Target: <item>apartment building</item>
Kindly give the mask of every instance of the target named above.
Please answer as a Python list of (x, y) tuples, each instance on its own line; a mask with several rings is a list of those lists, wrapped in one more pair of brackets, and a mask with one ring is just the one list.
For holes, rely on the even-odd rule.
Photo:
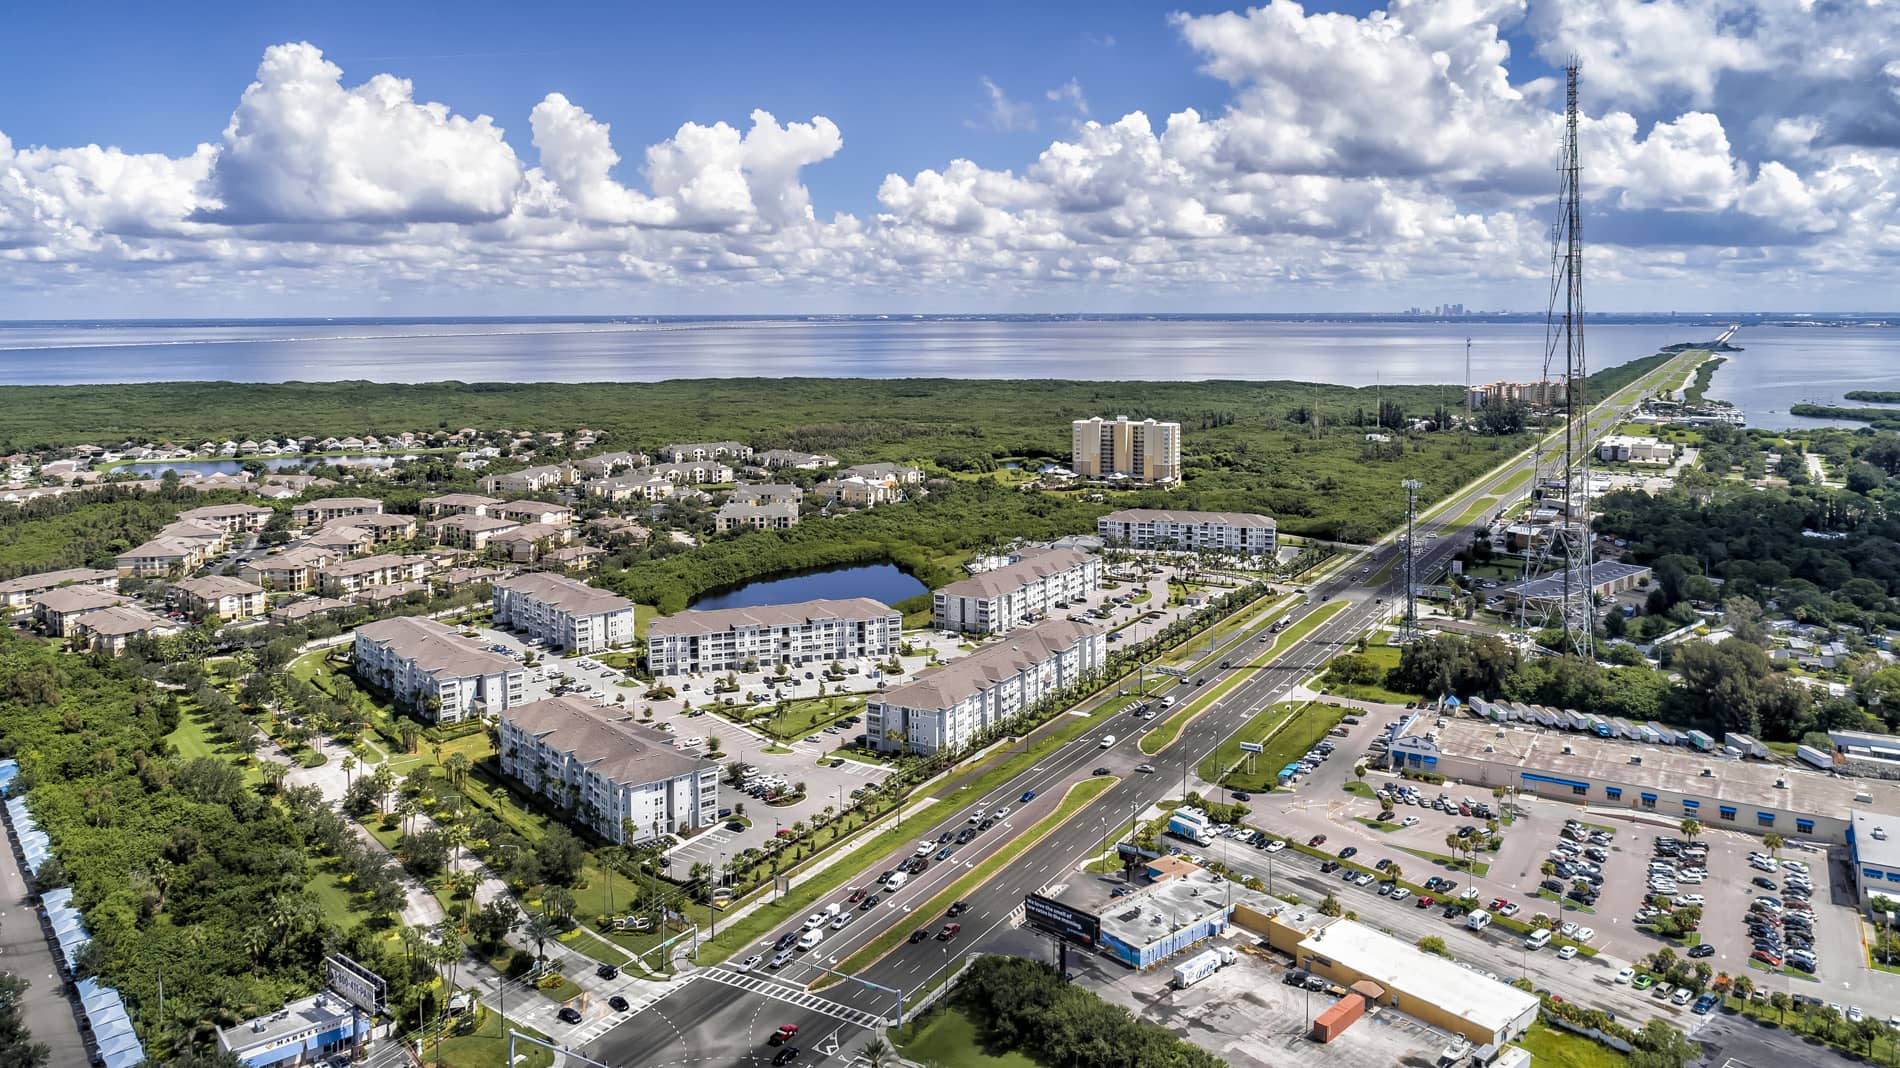
[(900, 486), (921, 484), (924, 479), (924, 473), (921, 469), (888, 462), (875, 462), (849, 466), (843, 469), (838, 476), (842, 478), (862, 478), (875, 481), (888, 481)]
[(596, 539), (610, 543), (645, 543), (651, 539), (651, 530), (633, 520), (618, 516), (603, 516), (588, 521), (585, 526), (588, 534)]
[(633, 475), (589, 481), (583, 485), (589, 496), (615, 503), (637, 500), (655, 501), (670, 498), (677, 492), (678, 486), (672, 480), (645, 472), (637, 472)]
[(182, 629), (180, 625), (134, 605), (127, 604), (101, 608), (78, 615), (68, 623), (68, 633), (74, 645), (113, 655), (120, 654), (131, 639), (146, 636), (155, 637), (175, 633)]
[(346, 554), (336, 550), (307, 544), (286, 550), (274, 556), (267, 555), (240, 563), (238, 577), (279, 592), (304, 592), (317, 586), (319, 570), (340, 559)]
[(479, 551), (486, 549), (490, 539), (499, 534), (517, 529), (522, 525), (519, 521), (491, 515), (458, 514), (430, 523), (427, 529), (431, 538), (439, 544)]
[(1277, 522), (1262, 514), (1144, 509), (1126, 509), (1098, 517), (1097, 534), (1109, 543), (1140, 549), (1210, 550), (1266, 556), (1273, 554), (1277, 547)]
[(799, 518), (799, 505), (794, 502), (776, 501), (758, 504), (731, 501), (721, 506), (714, 515), (716, 531), (723, 533), (746, 530), (787, 529), (798, 524)]
[(362, 515), (381, 514), (384, 506), (380, 500), (357, 497), (334, 497), (319, 499), (293, 505), (291, 511), (292, 521), (301, 525), (314, 525), (326, 523), (336, 519)]
[(199, 507), (181, 512), (177, 518), (182, 521), (221, 529), (228, 533), (252, 533), (261, 531), (275, 513), (272, 509), (260, 506), (239, 504), (228, 504)]
[(359, 679), (389, 694), (392, 698), (436, 722), (457, 722), (466, 718), (505, 710), (523, 703), (525, 671), (515, 660), (487, 651), (440, 622), (422, 617), (397, 616), (363, 625), (354, 632), (353, 667)]
[(727, 496), (727, 501), (751, 504), (784, 503), (798, 504), (804, 498), (804, 491), (799, 486), (788, 484), (752, 483), (738, 483)]
[(481, 485), (484, 492), (490, 494), (505, 493), (526, 494), (558, 489), (576, 483), (578, 479), (578, 469), (565, 465), (549, 465), (527, 468), (517, 471), (483, 478)]
[(1087, 553), (1066, 549), (1047, 549), (1019, 555), (1016, 561), (947, 586), (934, 593), (933, 622), (938, 629), (975, 633), (1005, 633), (1032, 622), (1058, 608), (1060, 602), (1081, 600), (1101, 585), (1102, 560)]
[(829, 503), (857, 507), (871, 507), (901, 499), (902, 491), (894, 480), (875, 480), (857, 476), (821, 481), (814, 488), (816, 492), (823, 495)]
[(753, 448), (735, 441), (669, 445), (660, 452), (669, 464), (684, 464), (723, 459), (740, 460), (750, 460), (753, 456)]
[(508, 709), (501, 714), (498, 732), (501, 768), (507, 776), (561, 808), (600, 837), (617, 844), (638, 845), (672, 833), (686, 833), (718, 820), (720, 765), (676, 750), (666, 735), (636, 724), (626, 712), (573, 697), (553, 697)]
[(886, 605), (868, 598), (814, 600), (793, 604), (685, 612), (651, 621), (647, 629), (648, 669), (656, 675), (735, 670), (751, 660), (766, 666), (780, 663), (795, 665), (859, 657), (884, 658), (894, 654), (901, 641), (901, 614)]
[(318, 571), (318, 586), (326, 595), (337, 596), (348, 595), (370, 587), (421, 581), (434, 566), (428, 557), (417, 555), (382, 554), (363, 558), (341, 561)]
[(501, 499), (476, 494), (460, 493), (451, 493), (420, 500), (421, 514), (430, 518), (440, 518), (460, 514), (487, 515), (489, 510), (504, 503)]
[(603, 478), (622, 471), (645, 466), (650, 462), (650, 458), (644, 454), (625, 451), (619, 451), (592, 455), (578, 461), (578, 466), (583, 476), (589, 478)]
[(351, 519), (334, 521), (311, 533), (300, 546), (341, 556), (348, 556), (370, 552), (376, 541), (375, 532), (367, 528), (354, 525), (356, 521), (367, 517), (352, 517)]
[(589, 545), (570, 545), (547, 552), (542, 558), (546, 563), (574, 571), (592, 571), (608, 555), (605, 549)]
[(733, 468), (717, 460), (688, 461), (660, 464), (644, 470), (650, 476), (664, 478), (678, 485), (722, 484), (732, 482), (735, 476)]
[(0, 581), (0, 605), (18, 608), (26, 606), (30, 601), (44, 593), (67, 586), (94, 586), (109, 590), (117, 590), (120, 575), (114, 570), (75, 568), (38, 573)]
[(1072, 422), (1072, 468), (1079, 477), (1094, 479), (1115, 479), (1146, 483), (1166, 483), (1180, 480), (1180, 423), (1149, 420), (1133, 421), (1118, 415), (1113, 421), (1097, 417)]
[(1014, 632), (1002, 641), (919, 676), (915, 681), (876, 696), (866, 707), (867, 741), (878, 750), (926, 753), (960, 749), (972, 743), (986, 728), (1001, 723), (1102, 668), (1106, 657), (1106, 637), (1103, 631), (1064, 619), (1053, 619)]
[(383, 544), (412, 540), (418, 532), (418, 520), (416, 516), (397, 514), (365, 514), (334, 522), (347, 525), (369, 532), (373, 544)]
[(787, 468), (801, 470), (816, 470), (836, 466), (839, 462), (837, 457), (826, 454), (815, 454), (783, 449), (771, 449), (757, 454), (753, 459), (757, 465), (768, 470)]
[(199, 620), (214, 613), (225, 620), (247, 619), (263, 615), (268, 610), (266, 592), (262, 587), (240, 579), (223, 576), (207, 576), (180, 580), (170, 585), (169, 594), (174, 604), (190, 619)]
[(64, 637), (70, 633), (72, 621), (89, 612), (126, 603), (128, 599), (112, 590), (90, 585), (74, 585), (46, 591), (33, 599), (31, 603), (33, 621), (49, 636)]
[(487, 541), (487, 548), (494, 554), (504, 556), (516, 563), (531, 563), (539, 559), (549, 550), (566, 544), (573, 539), (573, 528), (563, 525), (532, 523), (493, 535)]
[(213, 544), (199, 539), (189, 539), (160, 536), (118, 555), (115, 559), (118, 575), (125, 577), (163, 577), (171, 574), (187, 572), (203, 565)]
[(311, 597), (282, 604), (270, 611), (268, 618), (270, 623), (282, 626), (302, 622), (352, 607), (350, 602), (326, 597)]
[(572, 522), (573, 510), (567, 506), (532, 500), (520, 500), (508, 502), (489, 508), (486, 514), (515, 521), (522, 524), (564, 525)]
[(634, 610), (633, 601), (572, 579), (548, 573), (522, 575), (495, 582), (492, 587), (494, 626), (518, 631), (570, 653), (589, 654), (629, 644), (634, 640)]

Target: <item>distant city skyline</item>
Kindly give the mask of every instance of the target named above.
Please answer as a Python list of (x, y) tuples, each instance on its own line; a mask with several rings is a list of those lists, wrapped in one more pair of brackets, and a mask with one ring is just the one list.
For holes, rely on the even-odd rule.
[(1805, 5), (1794, 0), (1361, 0), (1304, 6), (1279, 0), (1251, 10), (1213, 4), (969, 5), (890, 18), (887, 8), (848, 2), (792, 8), (600, 9), (549, 2), (524, 21), (511, 6), (472, 4), (454, 18), (347, 2), (302, 11), (209, 3), (185, 26), (162, 9), (125, 8), (107, 19), (55, 6), (15, 12), (0, 46), (0, 318), (955, 312), (1378, 312), (1384, 309), (1542, 308), (1564, 57), (1583, 59), (1586, 287), (1590, 306), (1633, 312), (1758, 307), (1842, 312), (1889, 305), (1900, 211), (1900, 6)]

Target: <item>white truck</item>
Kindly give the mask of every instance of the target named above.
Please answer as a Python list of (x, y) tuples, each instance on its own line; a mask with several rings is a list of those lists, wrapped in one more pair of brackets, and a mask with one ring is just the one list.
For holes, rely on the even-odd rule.
[(1475, 931), (1482, 931), (1492, 925), (1493, 917), (1491, 913), (1482, 909), (1472, 910), (1467, 916), (1465, 922), (1468, 929)]
[(1237, 959), (1236, 951), (1229, 947), (1217, 947), (1197, 954), (1174, 967), (1171, 985), (1177, 989), (1184, 989), (1193, 985)]

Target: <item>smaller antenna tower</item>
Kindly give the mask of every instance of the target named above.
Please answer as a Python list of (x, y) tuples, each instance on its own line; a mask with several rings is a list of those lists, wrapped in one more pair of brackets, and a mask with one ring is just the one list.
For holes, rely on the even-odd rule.
[(1417, 550), (1415, 532), (1417, 513), (1417, 493), (1422, 483), (1415, 479), (1406, 479), (1400, 484), (1406, 493), (1406, 531), (1401, 573), (1404, 586), (1404, 606), (1398, 637), (1401, 644), (1408, 643), (1419, 638), (1417, 604), (1418, 581), (1416, 558)]

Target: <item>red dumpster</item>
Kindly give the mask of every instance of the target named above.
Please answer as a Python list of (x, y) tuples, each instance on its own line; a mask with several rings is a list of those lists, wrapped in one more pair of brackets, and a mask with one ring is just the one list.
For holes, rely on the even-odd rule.
[(1310, 1037), (1321, 1043), (1328, 1043), (1342, 1033), (1363, 1015), (1366, 1004), (1365, 999), (1357, 994), (1349, 993), (1320, 1014), (1314, 1022)]

